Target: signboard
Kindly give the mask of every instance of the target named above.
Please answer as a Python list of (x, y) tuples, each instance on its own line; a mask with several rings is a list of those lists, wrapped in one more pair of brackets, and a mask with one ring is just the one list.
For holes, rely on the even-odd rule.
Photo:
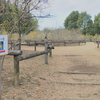
[(8, 54), (8, 36), (6, 35), (0, 35), (0, 56), (3, 55)]

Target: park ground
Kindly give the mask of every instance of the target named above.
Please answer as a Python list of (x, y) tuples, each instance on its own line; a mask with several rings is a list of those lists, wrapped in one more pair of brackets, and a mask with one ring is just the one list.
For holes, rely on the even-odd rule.
[[(13, 60), (13, 56), (7, 55), (5, 58), (3, 66), (2, 77), (2, 96), (3, 100), (100, 100), (100, 50), (95, 43), (91, 42), (87, 42), (86, 44), (81, 44), (80, 46), (76, 45), (77, 46), (56, 46), (54, 50), (52, 52), (53, 56), (49, 58), (48, 64), (45, 64), (44, 59), (44, 55), (32, 58), (26, 60), (20, 61), (20, 85), (16, 87), (14, 87), (14, 71)], [(30, 46), (22, 46), (23, 54), (27, 54), (34, 53), (34, 47)], [(44, 49), (44, 47), (39, 46), (41, 47), (37, 47), (37, 52), (45, 50)]]

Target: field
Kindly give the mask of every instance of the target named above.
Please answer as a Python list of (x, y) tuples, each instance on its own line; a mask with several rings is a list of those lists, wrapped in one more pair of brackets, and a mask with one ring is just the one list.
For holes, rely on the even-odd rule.
[[(16, 87), (14, 87), (14, 77), (13, 56), (11, 56), (7, 55), (5, 58), (3, 67), (2, 76), (2, 86), (3, 84), (2, 91), (2, 96), (3, 100), (100, 100), (100, 49), (95, 46), (97, 46), (95, 43), (89, 42), (85, 44), (87, 45), (82, 44), (81, 46), (60, 46), (56, 47), (53, 51), (53, 56), (50, 58), (49, 56), (49, 63), (48, 65), (44, 63), (44, 55), (36, 57), (21, 61), (20, 64), (20, 85)], [(34, 47), (30, 46), (22, 46), (23, 54), (27, 54), (35, 52), (34, 51)], [(43, 51), (45, 47), (37, 47), (37, 51)]]

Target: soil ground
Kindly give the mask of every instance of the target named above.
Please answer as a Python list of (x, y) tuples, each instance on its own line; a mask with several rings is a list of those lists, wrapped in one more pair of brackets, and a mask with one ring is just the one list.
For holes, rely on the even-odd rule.
[[(100, 100), (100, 49), (95, 46), (97, 46), (95, 43), (89, 42), (85, 44), (87, 45), (81, 44), (81, 46), (63, 46), (55, 47), (55, 48), (52, 53), (53, 53), (53, 57), (49, 57), (49, 64), (45, 64), (44, 61), (44, 55), (32, 58), (26, 60), (20, 61), (20, 85), (16, 87), (14, 87), (14, 71), (13, 60), (13, 56), (8, 55), (5, 57), (2, 74), (2, 96), (3, 100)], [(34, 47), (30, 46), (22, 46), (23, 54), (27, 54), (34, 53)], [(37, 47), (37, 52), (45, 50), (44, 49), (44, 47)], [(68, 75), (68, 72), (72, 72), (70, 73)], [(79, 74), (74, 74), (77, 73)]]

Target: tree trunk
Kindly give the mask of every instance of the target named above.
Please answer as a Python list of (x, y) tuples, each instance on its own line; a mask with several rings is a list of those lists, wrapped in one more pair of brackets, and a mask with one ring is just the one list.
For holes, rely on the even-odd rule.
[(18, 56), (14, 55), (14, 86), (20, 85), (19, 84), (19, 61), (17, 61), (17, 57)]

